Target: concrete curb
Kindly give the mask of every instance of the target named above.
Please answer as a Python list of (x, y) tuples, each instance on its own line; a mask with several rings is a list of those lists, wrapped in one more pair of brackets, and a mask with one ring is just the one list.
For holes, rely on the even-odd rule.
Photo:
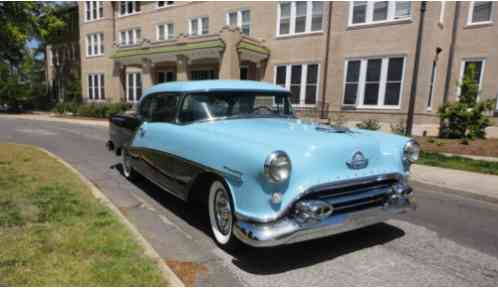
[(409, 179), (410, 181), (419, 183), (437, 188), (439, 192), (453, 194), (491, 203), (498, 204), (498, 192), (495, 187), (498, 187), (498, 176), (460, 170), (417, 164), (412, 167)]
[(480, 201), (496, 204), (498, 204), (498, 198), (493, 197), (485, 195), (479, 194), (469, 191), (464, 190), (460, 190), (442, 185), (419, 179), (416, 179), (412, 177), (410, 179), (411, 182), (420, 183), (426, 185), (435, 187), (439, 189), (438, 192), (455, 195), (455, 194), (462, 197), (465, 197)]
[(168, 281), (171, 286), (176, 287), (185, 287), (184, 283), (180, 279), (163, 260), (152, 246), (148, 242), (136, 228), (120, 211), (93, 183), (72, 166), (56, 155), (41, 147), (33, 146), (37, 149), (47, 154), (65, 166), (78, 176), (90, 189), (93, 195), (112, 211), (129, 230), (138, 242), (138, 243), (144, 250), (145, 255), (150, 258), (155, 262), (164, 278)]
[(108, 127), (109, 123), (106, 121), (95, 120), (85, 119), (79, 119), (75, 118), (75, 119), (46, 115), (34, 114), (21, 114), (17, 115), (7, 114), (4, 115), (0, 114), (0, 117), (11, 118), (25, 120), (31, 120), (51, 122), (58, 122), (89, 126)]

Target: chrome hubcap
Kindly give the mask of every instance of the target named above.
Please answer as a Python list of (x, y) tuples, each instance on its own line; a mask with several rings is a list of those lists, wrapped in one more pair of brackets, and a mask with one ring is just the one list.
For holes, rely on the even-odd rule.
[(230, 231), (232, 223), (232, 216), (231, 209), (228, 196), (224, 190), (220, 189), (216, 191), (214, 207), (217, 225), (219, 230), (222, 234), (227, 235)]

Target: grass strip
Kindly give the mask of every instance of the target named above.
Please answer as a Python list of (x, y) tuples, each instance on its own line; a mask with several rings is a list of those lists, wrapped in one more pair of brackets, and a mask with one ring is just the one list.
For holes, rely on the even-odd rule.
[(88, 187), (71, 171), (50, 156), (32, 146), (0, 143), (0, 284), (13, 286), (164, 286), (168, 284), (151, 259), (147, 258), (128, 230), (110, 210), (95, 199)]

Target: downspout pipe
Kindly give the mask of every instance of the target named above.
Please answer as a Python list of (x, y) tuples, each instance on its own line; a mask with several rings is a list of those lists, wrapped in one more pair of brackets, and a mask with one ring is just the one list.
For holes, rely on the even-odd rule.
[[(328, 108), (326, 112), (325, 110), (326, 106), (326, 96), (327, 88), (326, 86), (328, 74), (328, 70), (330, 42), (331, 22), (332, 11), (332, 7), (334, 2), (330, 1), (329, 4), (327, 23), (327, 28), (325, 48), (325, 52), (323, 68), (324, 70), (322, 84), (322, 101), (320, 110), (320, 119), (324, 119), (326, 114), (328, 119)], [(326, 3), (328, 2), (323, 2)]]
[(453, 67), (454, 55), (456, 39), (458, 27), (459, 18), (461, 6), (461, 2), (456, 0), (455, 5), (455, 10), (452, 30), (450, 47), (449, 50), (448, 61), (446, 75), (444, 91), (443, 100), (443, 104), (446, 104), (448, 101), (449, 91), (449, 87), (451, 79)]
[(422, 43), (424, 23), (426, 9), (427, 5), (427, 1), (422, 1), (420, 8), (420, 18), (418, 30), (415, 57), (413, 73), (410, 94), (408, 112), (406, 126), (406, 136), (411, 136), (412, 135), (415, 105), (415, 101), (417, 90), (418, 79), (420, 60), (420, 56)]

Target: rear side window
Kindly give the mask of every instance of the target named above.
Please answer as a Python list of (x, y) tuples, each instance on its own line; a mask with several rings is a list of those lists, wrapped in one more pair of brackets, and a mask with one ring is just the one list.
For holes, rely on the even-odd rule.
[(140, 114), (143, 120), (149, 122), (175, 122), (178, 105), (180, 101), (180, 95), (162, 93), (158, 93), (146, 97), (142, 102), (140, 109)]

